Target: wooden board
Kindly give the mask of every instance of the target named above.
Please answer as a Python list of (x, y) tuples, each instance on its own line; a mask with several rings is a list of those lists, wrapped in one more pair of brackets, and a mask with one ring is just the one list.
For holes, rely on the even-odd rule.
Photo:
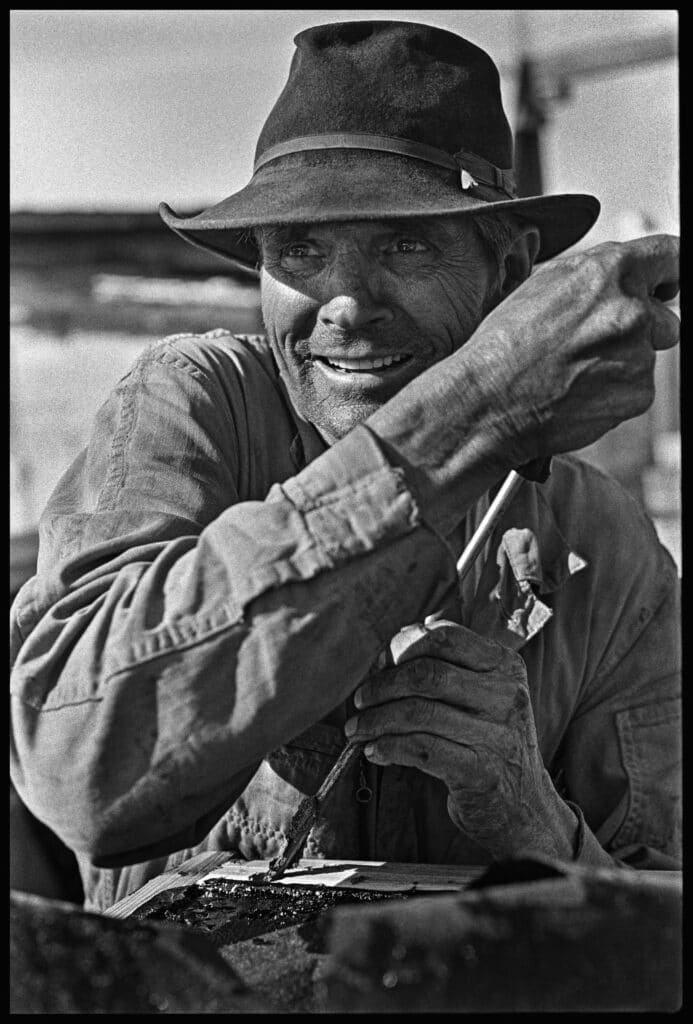
[[(267, 884), (275, 886), (313, 886), (388, 893), (460, 892), (487, 869), (480, 866), (434, 865), (342, 860), (302, 859), (295, 866), (290, 868), (282, 878)], [(217, 878), (233, 881), (247, 882), (255, 880), (269, 869), (269, 861), (262, 860), (248, 861), (236, 861), (224, 852), (200, 854), (184, 862), (174, 870), (149, 881), (137, 891), (125, 897), (104, 912), (108, 917), (127, 918), (146, 903), (162, 892)]]

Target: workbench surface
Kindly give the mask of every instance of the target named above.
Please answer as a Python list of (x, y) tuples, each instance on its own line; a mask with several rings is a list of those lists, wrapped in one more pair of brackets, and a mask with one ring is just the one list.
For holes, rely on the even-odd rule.
[[(682, 880), (681, 873), (589, 870), (555, 862), (513, 861), (490, 868), (303, 861), (278, 883), (260, 883), (256, 865), (231, 862), (226, 853), (194, 857), (98, 916), (52, 902), (25, 897), (17, 911), (20, 934), (26, 933), (28, 919), (41, 937), (47, 920), (59, 921), (73, 947), (89, 933), (89, 954), (99, 943), (99, 930), (124, 943), (128, 957), (111, 957), (110, 1010), (92, 1005), (107, 989), (94, 987), (93, 963), (87, 985), (71, 989), (81, 1008), (54, 990), (67, 982), (56, 973), (49, 942), (38, 943), (42, 952), (34, 966), (33, 987), (21, 985), (25, 1012), (51, 1012), (26, 1006), (26, 1001), (56, 1005), (58, 994), (73, 1012), (366, 1012), (676, 1010), (681, 1002), (681, 922)], [(118, 987), (118, 965), (128, 959), (130, 974)]]

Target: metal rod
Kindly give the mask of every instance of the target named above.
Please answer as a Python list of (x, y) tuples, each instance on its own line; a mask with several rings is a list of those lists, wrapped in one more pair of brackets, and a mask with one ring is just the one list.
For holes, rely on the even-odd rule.
[(524, 477), (514, 470), (511, 470), (489, 507), (472, 537), (462, 553), (456, 565), (457, 574), (460, 581), (465, 577), (472, 567), (497, 521), (508, 506), (523, 481)]

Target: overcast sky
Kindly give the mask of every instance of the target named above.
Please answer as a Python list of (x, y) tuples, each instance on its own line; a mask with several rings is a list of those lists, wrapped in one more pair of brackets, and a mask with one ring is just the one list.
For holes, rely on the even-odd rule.
[[(241, 188), (250, 176), (255, 145), (260, 128), (285, 81), (293, 51), (292, 37), (304, 27), (329, 21), (381, 18), (426, 22), (460, 33), (487, 50), (502, 68), (506, 110), (512, 122), (515, 92), (512, 71), (519, 53), (521, 33), (538, 56), (569, 47), (583, 48), (678, 27), (676, 11), (439, 11), (435, 10), (37, 11), (14, 10), (11, 15), (11, 208), (132, 208), (154, 210), (162, 198), (181, 211), (196, 210)], [(590, 191), (603, 201), (600, 236), (629, 237), (628, 216), (647, 213), (662, 230), (678, 230), (678, 109), (676, 61), (670, 60), (575, 83), (570, 100), (556, 105), (545, 139), (545, 191)]]

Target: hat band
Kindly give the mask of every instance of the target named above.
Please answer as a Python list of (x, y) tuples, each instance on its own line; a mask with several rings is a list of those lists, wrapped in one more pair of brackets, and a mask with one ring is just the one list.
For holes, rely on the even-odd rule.
[(362, 149), (386, 152), (421, 160), (459, 172), (461, 187), (465, 190), (481, 184), (503, 193), (509, 198), (515, 199), (515, 187), (512, 171), (501, 169), (478, 155), (461, 150), (452, 155), (435, 147), (406, 139), (376, 134), (348, 133), (338, 133), (298, 137), (272, 146), (255, 160), (254, 173), (269, 162), (293, 153), (326, 149)]

